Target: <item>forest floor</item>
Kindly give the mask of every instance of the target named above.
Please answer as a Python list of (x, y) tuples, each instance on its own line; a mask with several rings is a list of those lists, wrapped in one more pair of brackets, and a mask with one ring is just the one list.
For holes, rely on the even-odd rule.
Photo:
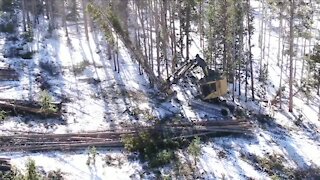
[[(32, 59), (24, 59), (17, 57), (1, 58), (0, 67), (11, 67), (19, 73), (19, 81), (0, 81), (0, 98), (8, 98), (26, 100), (38, 100), (42, 88), (48, 90), (56, 102), (63, 102), (63, 114), (61, 118), (54, 119), (40, 118), (33, 116), (21, 116), (9, 117), (4, 121), (0, 122), (0, 135), (7, 135), (25, 132), (58, 133), (69, 133), (94, 131), (115, 128), (121, 128), (128, 124), (146, 124), (149, 115), (156, 116), (163, 119), (170, 117), (182, 117), (186, 119), (199, 120), (206, 118), (216, 118), (221, 116), (216, 114), (211, 114), (193, 109), (188, 105), (189, 100), (193, 98), (194, 87), (187, 87), (184, 83), (173, 87), (177, 92), (176, 98), (165, 103), (160, 103), (157, 99), (157, 95), (149, 85), (146, 74), (140, 75), (138, 65), (131, 58), (124, 46), (120, 42), (119, 62), (120, 72), (114, 71), (114, 62), (108, 59), (107, 46), (101, 32), (95, 31), (89, 32), (89, 41), (86, 40), (82, 22), (74, 23), (68, 27), (69, 31), (69, 38), (65, 37), (63, 29), (58, 29), (50, 34), (46, 33), (47, 21), (41, 19), (39, 25), (34, 30), (34, 40), (26, 44), (18, 34), (0, 34), (0, 48), (7, 49), (19, 47), (26, 51), (31, 49), (34, 53)], [(294, 98), (294, 113), (287, 112), (287, 100), (288, 88), (286, 88), (282, 110), (275, 108), (272, 120), (259, 119), (255, 121), (255, 137), (233, 136), (212, 138), (202, 145), (202, 153), (197, 164), (199, 175), (205, 179), (246, 179), (250, 178), (259, 179), (268, 179), (273, 175), (274, 169), (282, 174), (297, 172), (291, 169), (307, 170), (311, 168), (320, 168), (320, 122), (317, 117), (320, 97), (313, 94), (309, 104), (304, 103), (305, 97), (299, 92)], [(0, 157), (6, 157), (11, 158), (11, 163), (20, 169), (25, 169), (25, 162), (30, 158), (35, 159), (36, 165), (46, 172), (52, 170), (61, 169), (67, 179), (142, 179), (150, 176), (149, 172), (145, 172), (142, 164), (135, 160), (128, 160), (127, 152), (120, 149), (105, 150), (98, 150), (95, 166), (86, 165), (88, 151), (33, 153), (0, 153)], [(270, 100), (275, 94), (278, 89), (280, 70), (276, 63), (276, 58), (278, 35), (277, 31), (272, 31), (270, 50), (268, 55), (270, 71), (266, 98)], [(252, 113), (256, 112), (271, 113), (267, 103), (245, 102), (242, 96), (236, 103)], [(255, 9), (255, 24), (256, 32), (253, 38), (254, 47), (253, 52), (255, 60), (255, 71), (258, 71), (260, 50), (258, 46), (258, 37), (260, 18), (257, 9)], [(113, 157), (119, 162), (113, 165), (106, 165), (105, 158), (108, 154)], [(190, 159), (189, 155), (185, 155), (185, 151), (178, 152), (186, 161)], [(255, 88), (257, 92), (263, 89), (257, 79)], [(197, 47), (193, 46), (192, 57), (200, 51)], [(297, 118), (301, 113), (303, 121), (299, 124), (295, 123)], [(164, 168), (160, 171), (164, 174), (170, 174), (170, 170)], [(19, 40), (13, 40), (12, 36), (17, 36)], [(257, 3), (253, 3), (254, 8), (258, 7)], [(298, 68), (297, 77), (300, 72)]]

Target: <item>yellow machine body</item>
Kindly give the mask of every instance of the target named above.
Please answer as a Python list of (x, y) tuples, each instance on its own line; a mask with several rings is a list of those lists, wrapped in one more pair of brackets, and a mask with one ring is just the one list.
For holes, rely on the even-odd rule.
[(218, 98), (227, 94), (228, 90), (228, 85), (226, 77), (223, 77), (222, 75), (222, 77), (216, 80), (209, 81), (203, 82), (205, 80), (200, 81), (200, 87), (202, 99), (207, 100), (212, 100)]

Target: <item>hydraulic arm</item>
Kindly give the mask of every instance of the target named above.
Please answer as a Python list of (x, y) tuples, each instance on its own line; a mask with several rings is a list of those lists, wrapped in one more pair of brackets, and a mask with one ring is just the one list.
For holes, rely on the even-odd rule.
[(227, 83), (226, 78), (221, 76), (218, 72), (215, 71), (210, 69), (205, 61), (198, 55), (196, 55), (196, 58), (187, 62), (184, 64), (179, 68), (169, 77), (167, 79), (161, 89), (161, 92), (166, 92), (167, 94), (171, 94), (171, 88), (170, 90), (171, 85), (177, 83), (181, 78), (185, 76), (186, 73), (191, 71), (198, 66), (202, 68), (204, 75), (204, 76), (199, 82), (201, 92), (201, 96), (205, 99), (213, 99), (223, 95), (227, 93)]

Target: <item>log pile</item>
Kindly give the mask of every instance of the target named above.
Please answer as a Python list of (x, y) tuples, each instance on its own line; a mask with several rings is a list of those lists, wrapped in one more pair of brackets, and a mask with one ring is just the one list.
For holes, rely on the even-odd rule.
[(5, 173), (10, 171), (12, 170), (11, 165), (9, 161), (11, 160), (7, 158), (0, 158), (0, 173), (5, 174)]
[(6, 68), (0, 68), (0, 81), (18, 81), (19, 79), (19, 75), (14, 69)]
[(42, 151), (63, 150), (61, 151), (75, 150), (87, 148), (92, 146), (99, 147), (109, 147), (107, 148), (123, 147), (122, 138), (127, 135), (136, 136), (142, 132), (151, 131), (164, 134), (171, 134), (167, 137), (172, 139), (187, 138), (195, 136), (211, 136), (218, 135), (218, 136), (237, 133), (238, 134), (252, 134), (251, 129), (251, 124), (243, 120), (229, 120), (225, 121), (212, 121), (190, 123), (166, 124), (152, 126), (129, 126), (125, 129), (113, 130), (106, 130), (102, 132), (79, 133), (67, 134), (38, 134), (34, 133), (6, 136), (0, 136), (0, 151), (4, 152), (25, 151), (33, 152)]

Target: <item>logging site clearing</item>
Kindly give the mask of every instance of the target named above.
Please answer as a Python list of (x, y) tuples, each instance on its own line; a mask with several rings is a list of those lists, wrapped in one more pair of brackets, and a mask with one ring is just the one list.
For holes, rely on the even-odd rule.
[(167, 179), (320, 179), (320, 74), (319, 16), (319, 2), (295, 0), (286, 3), (266, 0), (216, 1), (171, 1), (147, 0), (143, 1), (125, 0), (57, 0), (53, 1), (43, 0), (2, 0), (0, 7), (0, 179), (46, 180)]

